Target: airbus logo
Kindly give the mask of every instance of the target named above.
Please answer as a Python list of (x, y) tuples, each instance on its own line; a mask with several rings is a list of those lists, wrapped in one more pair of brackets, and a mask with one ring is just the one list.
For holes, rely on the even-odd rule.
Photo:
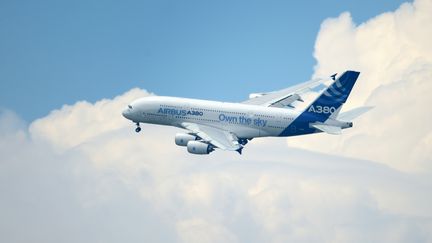
[(184, 116), (190, 115), (197, 116), (203, 116), (203, 112), (190, 110), (183, 110), (175, 109), (163, 108), (159, 108), (158, 113), (163, 114), (171, 115)]

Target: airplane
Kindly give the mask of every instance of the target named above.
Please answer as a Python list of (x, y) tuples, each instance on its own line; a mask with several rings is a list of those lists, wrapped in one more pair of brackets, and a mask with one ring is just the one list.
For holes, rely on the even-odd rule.
[[(286, 89), (272, 92), (250, 94), (249, 99), (241, 103), (234, 103), (162, 96), (150, 96), (138, 99), (129, 104), (122, 114), (125, 118), (136, 124), (136, 133), (141, 131), (140, 123), (145, 123), (178, 127), (186, 130), (186, 132), (176, 134), (174, 140), (176, 145), (187, 147), (188, 152), (194, 154), (209, 154), (216, 149), (235, 151), (241, 154), (244, 147), (252, 138), (265, 137), (283, 137), (303, 135), (324, 132), (330, 134), (341, 134), (342, 129), (351, 128), (353, 124), (352, 120), (370, 109), (372, 107), (359, 107), (347, 112), (340, 113), (342, 107), (346, 101), (360, 73), (356, 71), (346, 71), (336, 79), (336, 74), (332, 75), (330, 79), (318, 79), (305, 82)], [(300, 96), (321, 85), (325, 87), (319, 94), (306, 108), (298, 109), (300, 103), (305, 101)], [(324, 81), (331, 81), (331, 85), (325, 86)]]

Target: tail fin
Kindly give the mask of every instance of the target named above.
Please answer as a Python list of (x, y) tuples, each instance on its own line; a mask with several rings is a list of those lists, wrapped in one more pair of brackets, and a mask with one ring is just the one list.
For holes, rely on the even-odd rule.
[(304, 112), (306, 116), (308, 114), (317, 117), (317, 121), (323, 122), (329, 118), (332, 114), (336, 112), (336, 115), (340, 110), (341, 106), (345, 103), (360, 73), (355, 71), (346, 71), (327, 88)]

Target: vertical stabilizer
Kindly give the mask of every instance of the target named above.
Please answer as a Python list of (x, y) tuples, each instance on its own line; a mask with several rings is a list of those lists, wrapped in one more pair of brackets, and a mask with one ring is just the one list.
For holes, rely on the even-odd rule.
[(346, 71), (325, 90), (304, 112), (315, 116), (322, 117), (321, 121), (324, 121), (334, 113), (338, 114), (342, 106), (346, 101), (360, 73), (355, 71)]
[(317, 128), (310, 125), (311, 124), (323, 123), (330, 118), (336, 118), (343, 105), (346, 101), (360, 73), (355, 71), (346, 71), (327, 88), (302, 112), (279, 136), (288, 136), (305, 134), (314, 132)]

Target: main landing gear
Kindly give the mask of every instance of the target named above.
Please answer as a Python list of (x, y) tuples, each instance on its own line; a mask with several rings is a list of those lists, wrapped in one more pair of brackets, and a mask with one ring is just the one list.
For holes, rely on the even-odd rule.
[(141, 128), (139, 122), (136, 123), (137, 127), (135, 130), (138, 134), (141, 130)]

